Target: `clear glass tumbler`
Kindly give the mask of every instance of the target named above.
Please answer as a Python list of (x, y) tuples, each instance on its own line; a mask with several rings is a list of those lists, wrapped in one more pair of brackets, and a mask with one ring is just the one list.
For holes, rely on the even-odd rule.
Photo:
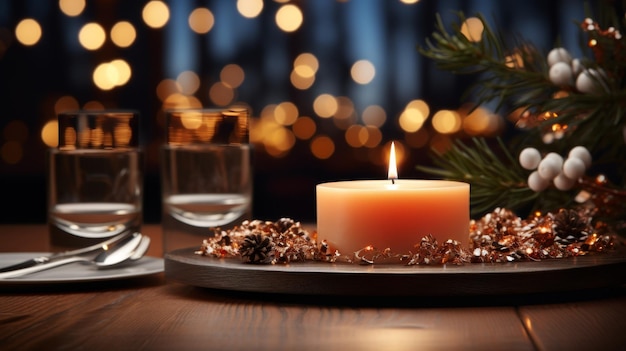
[(166, 115), (166, 142), (161, 151), (161, 181), (163, 214), (162, 219), (165, 253), (179, 248), (200, 247), (202, 240), (212, 235), (212, 228), (228, 229), (251, 217), (252, 191), (253, 181), (252, 177), (251, 150), (248, 140), (248, 114), (246, 109), (188, 109), (168, 111)]
[(138, 113), (133, 111), (105, 111), (82, 111), (62, 113), (58, 117), (59, 141), (58, 148), (49, 150), (48, 167), (48, 217), (51, 247), (55, 250), (65, 249), (83, 246), (98, 242), (128, 230), (140, 230), (142, 219), (143, 169), (142, 152), (139, 147)]

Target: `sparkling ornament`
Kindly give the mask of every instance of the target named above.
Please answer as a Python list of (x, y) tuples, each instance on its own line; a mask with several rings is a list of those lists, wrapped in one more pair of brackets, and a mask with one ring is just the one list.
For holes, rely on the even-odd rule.
[(578, 179), (574, 179), (567, 177), (565, 174), (561, 173), (559, 175), (554, 178), (553, 182), (555, 186), (558, 190), (565, 191), (569, 190), (576, 184), (577, 180)]
[(529, 188), (535, 192), (540, 192), (544, 190), (548, 187), (550, 183), (549, 180), (539, 175), (538, 171), (533, 171), (529, 176), (527, 180), (528, 186)]
[(539, 164), (537, 169), (538, 173), (541, 177), (545, 179), (550, 180), (554, 179), (561, 171), (563, 163), (563, 160), (561, 156), (555, 153), (549, 153)]
[(583, 176), (585, 172), (586, 168), (584, 162), (580, 158), (574, 157), (568, 157), (563, 164), (563, 174), (567, 177), (571, 179), (576, 180)]
[(604, 80), (604, 76), (603, 72), (598, 70), (592, 69), (587, 69), (580, 73), (577, 78), (575, 85), (577, 90), (583, 93), (593, 94), (594, 93), (601, 93), (604, 91), (608, 91), (603, 81)]
[(568, 63), (564, 62), (558, 62), (550, 67), (549, 74), (549, 78), (552, 83), (558, 86), (572, 86), (574, 82), (574, 77), (573, 72), (571, 67)]
[(317, 241), (317, 233), (309, 233), (297, 222), (286, 217), (275, 222), (256, 220), (246, 220), (240, 225), (226, 231), (215, 229), (213, 237), (203, 240), (201, 247), (194, 254), (222, 259), (240, 257), (243, 262), (271, 264), (312, 261), (332, 263), (341, 262), (360, 264), (388, 263), (394, 259), (406, 265), (434, 265), (476, 263), (492, 263), (528, 260), (536, 261), (547, 258), (553, 259), (604, 252), (615, 247), (615, 237), (608, 227), (599, 227), (593, 224), (594, 211), (585, 206), (578, 209), (562, 210), (557, 214), (536, 212), (526, 220), (515, 215), (511, 210), (499, 207), (477, 220), (470, 220), (469, 227), (470, 248), (465, 250), (458, 241), (448, 240), (440, 243), (431, 235), (424, 236), (415, 246), (415, 251), (407, 253), (396, 253), (387, 248), (380, 250), (368, 245), (349, 255), (342, 255), (330, 249), (326, 240)]
[(584, 164), (586, 169), (587, 169), (591, 166), (592, 162), (592, 157), (590, 153), (586, 147), (582, 146), (576, 146), (570, 150), (569, 155), (568, 153), (568, 158), (577, 158), (581, 160)]
[(555, 48), (550, 51), (547, 57), (547, 61), (549, 65), (549, 66), (553, 66), (555, 64), (559, 62), (563, 62), (569, 64), (572, 60), (572, 58), (569, 52), (564, 48), (560, 47), (561, 48)]
[(529, 147), (522, 150), (519, 156), (519, 161), (521, 166), (525, 169), (529, 170), (533, 170), (537, 168), (541, 160), (541, 153), (535, 148)]

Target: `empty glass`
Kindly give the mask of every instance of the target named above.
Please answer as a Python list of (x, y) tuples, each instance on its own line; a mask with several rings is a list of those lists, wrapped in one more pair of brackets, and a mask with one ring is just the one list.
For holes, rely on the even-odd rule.
[(84, 246), (113, 236), (127, 230), (139, 230), (141, 226), (143, 177), (142, 154), (139, 147), (138, 120), (138, 113), (131, 111), (81, 111), (58, 114), (59, 140), (58, 148), (50, 150), (48, 161), (48, 219), (50, 230), (50, 243), (54, 250)]
[(251, 217), (252, 185), (251, 149), (248, 140), (248, 114), (246, 109), (186, 109), (169, 111), (166, 115), (166, 142), (162, 149), (161, 162), (164, 249), (165, 253), (178, 248), (200, 247), (203, 239), (212, 235), (211, 228), (227, 229)]

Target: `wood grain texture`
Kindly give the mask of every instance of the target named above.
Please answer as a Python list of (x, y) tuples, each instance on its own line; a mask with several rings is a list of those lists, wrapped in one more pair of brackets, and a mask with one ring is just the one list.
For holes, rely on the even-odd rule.
[(153, 287), (125, 288), (106, 291), (0, 296), (3, 311), (0, 315), (0, 349), (59, 349), (164, 350), (213, 349), (218, 350), (304, 350), (322, 349), (371, 350), (391, 349), (399, 350), (428, 349), (456, 350), (460, 348), (474, 350), (532, 350), (532, 346), (513, 307), (463, 308), (393, 308), (369, 306), (358, 307), (282, 302), (278, 299), (264, 299), (257, 301), (177, 284), (169, 284)]
[(520, 316), (529, 333), (539, 350), (588, 350), (621, 351), (626, 350), (626, 297), (615, 298), (559, 304), (536, 306), (526, 306), (520, 307)]

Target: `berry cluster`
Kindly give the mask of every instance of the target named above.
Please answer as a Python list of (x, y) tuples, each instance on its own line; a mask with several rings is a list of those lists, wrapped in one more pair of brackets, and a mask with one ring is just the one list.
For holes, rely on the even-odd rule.
[(549, 78), (552, 83), (563, 88), (574, 88), (579, 92), (588, 94), (608, 92), (609, 88), (608, 86), (606, 73), (600, 68), (597, 69), (584, 67), (579, 58), (572, 58), (570, 53), (564, 48), (554, 48), (548, 53), (547, 60), (549, 67)]
[(571, 189), (591, 165), (592, 161), (592, 157), (589, 151), (583, 146), (577, 146), (570, 150), (567, 159), (554, 152), (549, 153), (542, 158), (541, 154), (537, 149), (530, 147), (526, 148), (520, 153), (519, 158), (520, 165), (527, 170), (534, 170), (529, 176), (527, 182), (530, 189), (536, 192), (540, 192), (546, 189), (552, 182), (557, 189), (564, 191)]

